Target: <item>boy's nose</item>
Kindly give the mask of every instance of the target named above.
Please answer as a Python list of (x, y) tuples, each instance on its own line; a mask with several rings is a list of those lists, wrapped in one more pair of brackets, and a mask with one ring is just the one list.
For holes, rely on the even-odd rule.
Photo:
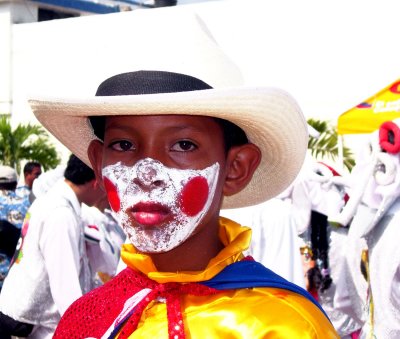
[(136, 170), (136, 179), (133, 181), (137, 181), (136, 183), (143, 188), (147, 188), (149, 189), (163, 187), (165, 184), (165, 174), (162, 170), (162, 164), (157, 161), (152, 159), (146, 158), (137, 163)]

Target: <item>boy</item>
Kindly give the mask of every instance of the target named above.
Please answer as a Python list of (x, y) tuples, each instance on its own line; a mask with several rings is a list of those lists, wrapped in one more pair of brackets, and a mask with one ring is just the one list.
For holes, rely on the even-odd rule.
[(255, 204), (277, 195), (293, 180), (301, 166), (307, 146), (307, 130), (305, 121), (297, 105), (287, 94), (275, 89), (214, 89), (202, 80), (185, 74), (157, 71), (139, 71), (120, 74), (106, 80), (99, 86), (95, 98), (86, 102), (31, 101), (32, 108), (41, 123), (84, 161), (92, 165), (98, 179), (102, 182), (115, 216), (132, 244), (123, 246), (122, 257), (128, 267), (108, 283), (82, 297), (66, 312), (55, 333), (55, 338), (116, 338), (157, 337), (183, 338), (240, 337), (244, 338), (271, 337), (337, 338), (337, 334), (319, 306), (301, 289), (289, 283), (249, 258), (243, 258), (242, 252), (249, 246), (251, 230), (218, 215), (221, 207), (232, 208)]

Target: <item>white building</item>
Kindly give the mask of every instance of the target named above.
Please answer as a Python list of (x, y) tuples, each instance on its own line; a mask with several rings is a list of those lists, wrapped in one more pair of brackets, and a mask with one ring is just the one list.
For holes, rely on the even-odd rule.
[[(56, 0), (0, 0), (0, 44), (2, 53), (0, 55), (0, 114), (12, 114), (13, 110), (13, 89), (15, 82), (13, 71), (13, 59), (14, 53), (13, 48), (15, 36), (13, 35), (14, 26), (19, 24), (39, 22), (56, 19), (61, 19), (92, 15), (116, 13), (126, 11), (131, 11), (137, 9), (149, 9), (153, 8), (177, 5), (177, 0), (87, 0), (72, 0), (68, 1)], [(178, 4), (184, 4), (194, 2), (202, 2), (197, 0), (181, 0)]]

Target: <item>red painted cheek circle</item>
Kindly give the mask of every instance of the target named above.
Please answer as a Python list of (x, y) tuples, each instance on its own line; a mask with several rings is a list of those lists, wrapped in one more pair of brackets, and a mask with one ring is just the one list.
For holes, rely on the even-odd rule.
[(118, 212), (120, 209), (120, 199), (116, 187), (108, 178), (104, 177), (103, 181), (104, 181), (105, 188), (107, 193), (108, 200), (113, 211)]
[(202, 210), (206, 203), (208, 198), (209, 192), (209, 188), (207, 180), (203, 177), (199, 176), (192, 178), (183, 188), (180, 197), (181, 209), (183, 213), (189, 216), (194, 216), (198, 214)]

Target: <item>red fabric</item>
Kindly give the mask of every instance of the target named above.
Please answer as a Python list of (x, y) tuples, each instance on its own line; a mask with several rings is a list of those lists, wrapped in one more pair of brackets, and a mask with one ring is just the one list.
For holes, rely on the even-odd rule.
[[(335, 169), (328, 165), (322, 162), (318, 162), (325, 166), (331, 171), (334, 176), (340, 176), (342, 175), (338, 173)], [(349, 196), (346, 192), (343, 198), (345, 202), (346, 203), (347, 203), (350, 197)]]
[(139, 322), (142, 313), (149, 303), (158, 297), (166, 297), (168, 325), (169, 338), (173, 339), (178, 339), (185, 338), (182, 314), (181, 312), (179, 299), (180, 295), (188, 294), (195, 295), (208, 295), (217, 293), (217, 290), (195, 283), (179, 284), (181, 283), (169, 283), (159, 284), (149, 280), (149, 286), (144, 286), (152, 289), (145, 299), (140, 302), (137, 307), (137, 311), (133, 314), (121, 331), (119, 338), (124, 339), (128, 338), (130, 334), (134, 332)]
[(361, 330), (358, 330), (352, 333), (351, 334), (351, 338), (353, 339), (357, 339), (361, 336), (360, 335)]
[[(380, 127), (379, 132), (379, 139), (380, 147), (387, 152), (391, 154), (396, 154), (400, 152), (400, 129), (397, 125), (397, 124), (392, 121), (388, 121), (383, 123)], [(390, 134), (393, 138), (393, 140), (390, 140)]]
[(120, 338), (127, 338), (137, 327), (143, 311), (151, 301), (158, 297), (166, 297), (167, 307), (169, 338), (184, 338), (183, 320), (180, 308), (180, 296), (184, 294), (201, 295), (206, 295), (217, 293), (217, 290), (195, 283), (182, 284), (178, 283), (169, 283), (161, 284), (149, 279), (144, 275), (129, 268), (126, 268), (110, 281), (104, 285), (88, 293), (73, 303), (68, 309), (62, 318), (57, 328), (53, 338), (58, 339), (75, 338), (80, 339), (88, 337), (100, 338), (108, 329), (122, 310), (126, 300), (144, 288), (149, 288), (153, 290), (137, 305), (137, 310), (128, 320), (121, 331)]

